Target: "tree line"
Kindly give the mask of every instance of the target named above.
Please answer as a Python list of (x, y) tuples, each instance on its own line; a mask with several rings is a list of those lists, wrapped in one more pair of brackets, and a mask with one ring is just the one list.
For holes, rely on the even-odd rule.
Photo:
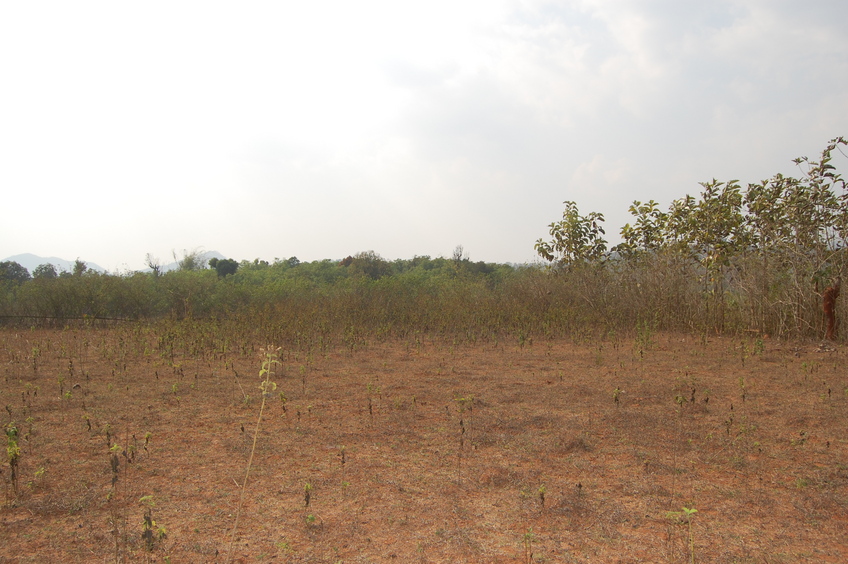
[[(405, 335), (431, 331), (473, 339), (508, 334), (524, 339), (534, 336), (608, 334), (650, 329), (707, 333), (745, 332), (786, 337), (822, 337), (825, 326), (821, 299), (828, 289), (838, 289), (846, 264), (845, 243), (848, 232), (848, 191), (833, 159), (844, 155), (845, 138), (832, 139), (817, 160), (795, 159), (802, 174), (798, 178), (780, 175), (743, 187), (737, 180), (703, 182), (700, 194), (676, 199), (664, 212), (656, 201), (635, 202), (628, 208), (634, 219), (620, 229), (621, 243), (608, 246), (602, 213), (581, 214), (575, 202), (566, 202), (561, 220), (548, 225), (549, 239), (539, 239), (534, 246), (544, 263), (520, 266), (470, 261), (459, 246), (451, 258), (423, 256), (390, 261), (369, 250), (342, 259), (302, 262), (295, 257), (266, 261), (204, 260), (199, 252), (186, 252), (177, 270), (164, 272), (148, 254), (149, 271), (115, 274), (93, 272), (79, 259), (71, 272), (59, 272), (51, 265), (41, 265), (31, 274), (17, 263), (0, 263), (0, 322), (29, 323), (108, 319), (141, 320), (258, 319), (267, 331), (284, 326), (289, 339), (307, 335), (344, 340), (346, 335)], [(845, 311), (834, 302), (839, 321)]]

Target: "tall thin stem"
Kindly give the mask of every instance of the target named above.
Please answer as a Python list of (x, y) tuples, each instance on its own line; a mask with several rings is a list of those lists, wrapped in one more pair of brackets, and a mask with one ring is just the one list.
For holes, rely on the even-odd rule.
[(248, 479), (251, 468), (258, 436), (258, 433), (266, 400), (264, 393), (254, 433), (252, 446), (247, 466), (244, 480), (241, 489), (240, 497), (235, 520), (230, 540), (226, 562), (231, 562), (231, 555), (238, 527)]
[(262, 399), (253, 436), (253, 441), (246, 469), (244, 480), (242, 484), (238, 507), (225, 562), (231, 562), (232, 552), (239, 523), (248, 480), (255, 452), (258, 434), (267, 397), (271, 390), (276, 389), (276, 384), (270, 380), (274, 365), (281, 363), (276, 359), (276, 352), (280, 348), (274, 349), (270, 346), (266, 349), (262, 349), (265, 357), (259, 374), (264, 378), (259, 387), (262, 392)]

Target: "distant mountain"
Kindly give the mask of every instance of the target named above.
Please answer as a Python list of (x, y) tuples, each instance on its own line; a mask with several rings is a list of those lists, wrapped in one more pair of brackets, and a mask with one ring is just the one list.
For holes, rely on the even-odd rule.
[[(35, 268), (43, 264), (53, 264), (59, 273), (64, 270), (72, 273), (75, 261), (70, 261), (56, 257), (42, 257), (29, 253), (26, 253), (8, 257), (1, 262), (9, 261), (17, 263), (26, 268), (32, 274)], [(84, 261), (89, 269), (100, 272), (105, 272), (105, 269), (94, 263), (86, 261)]]
[[(70, 261), (56, 257), (42, 257), (29, 253), (26, 253), (8, 257), (0, 262), (10, 261), (15, 262), (26, 268), (32, 274), (35, 268), (43, 264), (49, 263), (54, 265), (58, 272), (66, 271), (73, 272), (74, 261)], [(213, 258), (226, 259), (224, 255), (216, 251), (208, 251), (199, 254), (205, 269), (209, 260)], [(179, 261), (160, 266), (162, 273), (179, 269)], [(87, 261), (84, 261), (89, 269), (99, 272), (105, 272), (105, 269), (98, 265)], [(141, 272), (151, 272), (151, 269), (147, 268)]]

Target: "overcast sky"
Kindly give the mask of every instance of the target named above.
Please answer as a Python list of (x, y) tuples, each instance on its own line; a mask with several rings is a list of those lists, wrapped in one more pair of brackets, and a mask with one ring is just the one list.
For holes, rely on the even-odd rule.
[[(4, 2), (0, 8), (0, 258), (25, 253), (91, 261), (111, 270), (142, 269), (147, 252), (168, 263), (185, 249), (216, 250), (237, 260), (296, 256), (309, 261), (373, 250), (388, 259), (449, 255), (461, 244), (473, 261), (534, 262), (533, 245), (562, 214), (564, 200), (575, 200), (582, 213), (603, 212), (609, 241), (615, 242), (632, 200), (657, 200), (665, 210), (673, 199), (700, 192), (699, 181), (739, 179), (745, 185), (779, 173), (801, 175), (791, 159), (801, 156), (817, 157), (830, 138), (848, 134), (848, 1), (723, 0), (440, 1), (171, 2)], [(838, 154), (836, 165), (848, 174), (848, 159)]]

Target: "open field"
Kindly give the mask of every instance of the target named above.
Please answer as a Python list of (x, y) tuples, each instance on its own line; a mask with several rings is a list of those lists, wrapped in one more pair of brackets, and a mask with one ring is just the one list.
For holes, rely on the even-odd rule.
[[(329, 349), (281, 350), (275, 390), (267, 397), (232, 553), (234, 562), (848, 562), (848, 375), (843, 347), (742, 337), (699, 338), (684, 334), (644, 334), (595, 340), (458, 342), (420, 337)], [(70, 329), (0, 332), (5, 438), (20, 448), (13, 464), (9, 449), (0, 466), (4, 495), (0, 517), (0, 562), (226, 562), (262, 398), (259, 388), (260, 347), (173, 347), (165, 336), (151, 331)], [(145, 514), (152, 520), (145, 539)]]

